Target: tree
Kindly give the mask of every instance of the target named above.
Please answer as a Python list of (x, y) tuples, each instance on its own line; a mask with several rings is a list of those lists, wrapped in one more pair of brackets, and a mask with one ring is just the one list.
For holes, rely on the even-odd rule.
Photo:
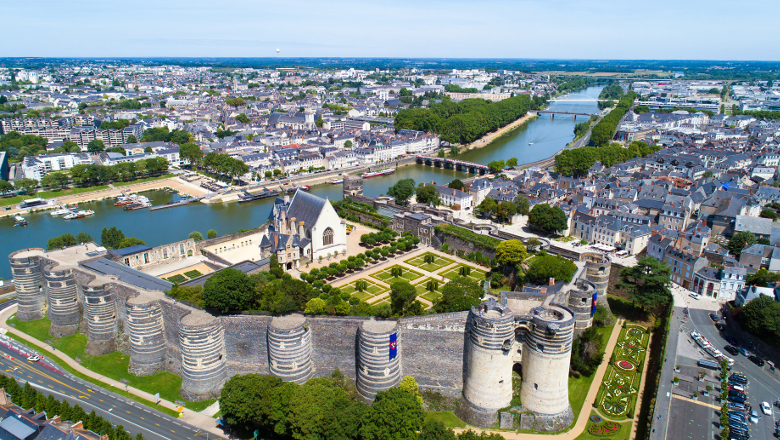
[(53, 172), (46, 175), (42, 177), (40, 182), (42, 186), (52, 188), (61, 187), (63, 188), (67, 186), (69, 182), (68, 176), (63, 173), (59, 172)]
[(87, 151), (91, 153), (99, 153), (105, 151), (106, 147), (102, 140), (98, 139), (93, 139), (95, 140), (90, 141), (87, 146)]
[(251, 121), (251, 119), (244, 113), (240, 113), (240, 114), (236, 116), (236, 120), (239, 122), (246, 124), (250, 123)]
[(760, 268), (756, 273), (752, 275), (748, 275), (747, 279), (746, 284), (751, 285), (762, 287), (767, 287), (768, 283), (773, 282), (780, 281), (780, 273), (770, 272), (764, 268)]
[(484, 288), (479, 282), (469, 277), (461, 276), (456, 276), (441, 288), (442, 297), (434, 304), (434, 311), (438, 313), (446, 313), (470, 310), (472, 306), (479, 305), (484, 294)]
[(121, 249), (133, 246), (140, 245), (145, 245), (145, 242), (137, 238), (133, 237), (129, 237), (121, 240), (120, 244), (115, 248), (117, 249)]
[(413, 439), (417, 437), (417, 432), (421, 429), (425, 416), (423, 409), (414, 395), (398, 388), (391, 389), (377, 393), (374, 403), (369, 407), (365, 415), (363, 424), (359, 432), (360, 438), (364, 440), (407, 439)]
[(460, 179), (455, 179), (449, 183), (447, 187), (458, 190), (462, 190), (466, 187)]
[(218, 235), (216, 230), (212, 229), (210, 229), (207, 233), (207, 238), (212, 239), (212, 238), (216, 238)]
[(26, 194), (31, 195), (35, 193), (35, 189), (38, 187), (38, 183), (35, 179), (27, 178), (22, 178), (15, 181), (14, 185), (17, 190), (22, 191)]
[(90, 235), (84, 232), (79, 232), (76, 237), (76, 241), (79, 243), (83, 243), (94, 242), (94, 238)]
[(508, 159), (506, 163), (507, 166), (513, 168), (517, 166), (518, 165), (518, 161), (517, 158), (513, 158), (515, 157)]
[(505, 164), (504, 160), (496, 160), (492, 161), (487, 164), (489, 169), (491, 173), (497, 173), (504, 169), (505, 168)]
[(190, 233), (188, 238), (190, 238), (194, 240), (195, 241), (199, 241), (203, 240), (203, 237), (201, 233), (197, 231), (194, 231)]
[(60, 236), (49, 239), (47, 245), (47, 249), (52, 250), (75, 245), (77, 244), (77, 240), (71, 233), (67, 233)]
[(398, 386), (401, 390), (406, 392), (414, 396), (420, 405), (420, 407), (423, 407), (423, 399), (421, 394), (419, 391), (419, 387), (417, 383), (413, 377), (409, 376), (404, 376)]
[(502, 201), (497, 205), (496, 211), (496, 215), (499, 219), (503, 219), (508, 222), (514, 215), (516, 213), (516, 209), (515, 204), (510, 202)]
[(714, 173), (712, 171), (708, 170), (703, 173), (702, 177), (705, 178), (713, 177), (714, 175)]
[(551, 278), (560, 281), (570, 282), (577, 269), (576, 265), (571, 261), (563, 257), (550, 255), (544, 255), (535, 257), (530, 263), (526, 276), (531, 280), (540, 284), (546, 284)]
[[(125, 149), (120, 146), (116, 146), (106, 150), (106, 152), (112, 152), (119, 153), (125, 156), (127, 155), (127, 153)], [(151, 147), (146, 147), (149, 148)]]
[(527, 250), (523, 243), (519, 240), (507, 240), (499, 243), (496, 247), (496, 261), (501, 265), (507, 267), (514, 267), (521, 262), (527, 257)]
[(220, 407), (223, 419), (233, 426), (246, 426), (259, 427), (267, 424), (270, 410), (274, 405), (270, 402), (275, 396), (275, 390), (283, 384), (282, 379), (269, 375), (247, 374), (233, 376), (222, 387), (220, 398)]
[(746, 304), (741, 310), (738, 316), (740, 322), (746, 330), (753, 334), (777, 338), (780, 334), (780, 304), (771, 297), (763, 295), (760, 295)]
[(232, 311), (240, 311), (247, 310), (252, 304), (254, 297), (254, 284), (245, 273), (239, 270), (230, 268), (226, 268), (212, 275), (206, 282), (203, 289), (202, 296), (205, 306), (219, 311), (225, 313)]
[(741, 253), (743, 249), (752, 245), (757, 242), (757, 238), (752, 232), (748, 231), (741, 231), (733, 235), (727, 246), (727, 247), (731, 253), (738, 257)]
[(668, 303), (672, 298), (670, 289), (671, 283), (669, 277), (672, 269), (665, 263), (663, 263), (651, 257), (644, 257), (638, 260), (636, 266), (626, 267), (620, 270), (620, 275), (621, 281), (617, 286), (627, 289), (629, 293), (629, 297), (635, 304), (639, 304), (643, 309), (646, 307), (654, 308)]
[(154, 152), (152, 148), (150, 146), (146, 146), (144, 149), (144, 153), (152, 153)]
[(547, 232), (557, 233), (568, 228), (568, 222), (565, 214), (562, 209), (556, 206), (551, 207), (547, 204), (536, 204), (531, 210), (528, 216), (528, 223)]
[(101, 235), (101, 245), (108, 248), (117, 248), (125, 237), (122, 231), (114, 226), (110, 228), (103, 228)]
[(518, 194), (514, 202), (517, 215), (518, 214), (525, 215), (529, 215), (529, 206), (530, 206), (528, 198), (524, 195)]
[(130, 134), (127, 139), (126, 142), (126, 143), (130, 144), (131, 143), (138, 143), (138, 141), (136, 137), (132, 134)]
[(323, 124), (324, 124), (324, 120), (323, 120), (321, 115), (318, 115), (317, 121), (316, 119), (315, 122), (315, 126), (318, 128), (322, 128)]
[(346, 149), (351, 149), (353, 146), (353, 142), (351, 140), (347, 140), (346, 142), (345, 140), (344, 147)]
[(4, 180), (0, 180), (0, 193), (4, 195), (11, 191), (13, 191), (14, 187), (10, 182)]
[(441, 202), (439, 196), (439, 194), (435, 187), (431, 185), (427, 185), (423, 186), (418, 186), (416, 190), (416, 199), (418, 203), (428, 204), (432, 204), (437, 207)]
[(408, 281), (402, 280), (397, 280), (391, 284), (391, 291), (390, 295), (391, 301), (391, 308), (394, 315), (402, 315), (415, 300), (417, 295), (415, 287), (411, 285)]
[(410, 179), (402, 179), (398, 181), (388, 189), (388, 195), (395, 198), (397, 203), (402, 205), (406, 203), (415, 193), (415, 183), (414, 179), (408, 178)]
[(760, 213), (759, 217), (772, 219), (774, 221), (778, 219), (778, 215), (777, 214), (774, 210), (770, 209), (763, 209)]

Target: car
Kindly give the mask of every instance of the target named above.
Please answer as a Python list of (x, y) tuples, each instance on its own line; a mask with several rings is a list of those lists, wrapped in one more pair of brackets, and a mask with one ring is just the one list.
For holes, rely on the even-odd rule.
[(730, 377), (729, 375), (729, 381), (733, 381), (745, 384), (747, 383), (747, 378), (745, 375), (737, 373), (733, 373)]
[(710, 313), (709, 315), (710, 319), (714, 322), (718, 322), (719, 320), (719, 318), (716, 313)]
[(743, 411), (745, 410), (745, 406), (742, 404), (734, 402), (729, 402), (728, 404), (730, 409), (736, 410)]
[(734, 346), (737, 346), (738, 344), (736, 340), (732, 336), (726, 335), (725, 334), (724, 338), (728, 343)]
[(729, 418), (729, 425), (732, 426), (737, 427), (741, 427), (747, 429), (748, 425), (746, 424), (745, 420), (739, 419), (732, 417), (733, 418)]
[(690, 293), (689, 296), (694, 299), (698, 300), (699, 299), (699, 295), (698, 295), (694, 293)]
[(735, 356), (739, 354), (739, 351), (734, 347), (730, 345), (728, 345), (724, 347), (724, 350), (731, 354)]
[(762, 411), (765, 415), (772, 415), (772, 411), (771, 407), (768, 402), (764, 401), (763, 401), (760, 406)]
[(43, 358), (40, 356), (33, 355), (28, 357), (27, 360), (31, 362), (37, 362), (41, 360)]
[(751, 411), (750, 412), (750, 421), (753, 423), (758, 423), (759, 419), (759, 417), (758, 413), (754, 410), (753, 410)]
[(746, 349), (742, 347), (736, 346), (737, 350), (743, 355), (747, 357), (748, 356), (750, 356), (750, 352)]
[(764, 360), (754, 355), (752, 355), (747, 358), (756, 365), (760, 367), (763, 367), (765, 362), (764, 361)]
[(744, 388), (742, 385), (734, 383), (729, 385), (729, 390), (733, 390), (737, 391), (745, 393), (744, 392)]
[(736, 416), (742, 419), (742, 420), (746, 420), (746, 415), (745, 417), (744, 413), (737, 411), (731, 410), (728, 412), (729, 416)]
[(726, 330), (726, 325), (721, 323), (716, 323), (715, 326), (718, 331), (722, 332)]
[(744, 392), (743, 391), (731, 390), (728, 393), (729, 396), (736, 396), (740, 397), (744, 399), (746, 397)]
[(728, 401), (731, 402), (742, 404), (746, 403), (745, 402), (745, 398), (740, 396), (733, 396), (733, 395), (728, 397)]

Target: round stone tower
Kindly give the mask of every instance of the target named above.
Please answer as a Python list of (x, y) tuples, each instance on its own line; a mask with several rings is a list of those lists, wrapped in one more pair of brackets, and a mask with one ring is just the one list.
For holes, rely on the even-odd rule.
[(343, 197), (345, 198), (357, 195), (362, 197), (363, 193), (363, 180), (362, 175), (343, 175)]
[(302, 384), (313, 376), (313, 367), (311, 334), (305, 316), (298, 314), (274, 317), (269, 324), (267, 332), (270, 373), (284, 380)]
[(45, 282), (45, 289), (48, 305), (48, 314), (51, 321), (50, 332), (51, 336), (60, 337), (76, 334), (78, 330), (80, 317), (80, 313), (78, 301), (78, 286), (72, 269), (54, 270), (50, 266), (43, 269), (43, 274)]
[(512, 400), (513, 392), (512, 384), (513, 354), (515, 343), (515, 331), (514, 316), (510, 309), (492, 298), (476, 307), (472, 307), (468, 317), (466, 328), (466, 347), (464, 371), (463, 398), (458, 413), (465, 422), (479, 426), (491, 426), (496, 419), (497, 410), (508, 406)]
[(597, 292), (595, 284), (587, 280), (581, 278), (576, 280), (573, 287), (569, 292), (569, 298), (568, 305), (574, 313), (575, 319), (575, 329), (584, 329), (589, 328), (592, 324), (592, 317), (595, 312), (595, 305), (597, 298)]
[(160, 371), (163, 367), (166, 349), (162, 309), (159, 302), (140, 294), (135, 297), (128, 298), (125, 306), (126, 310), (130, 350), (130, 358), (129, 371), (133, 374), (141, 376), (154, 374)]
[(521, 390), (522, 409), (533, 411), (536, 419), (537, 429), (548, 432), (565, 428), (573, 421), (573, 414), (568, 397), (568, 376), (575, 319), (573, 311), (567, 307), (554, 305), (533, 308), (530, 328), (525, 334), (525, 348), (523, 352), (522, 366), (523, 378)]
[(191, 400), (202, 400), (217, 396), (222, 386), (227, 379), (224, 337), (224, 329), (219, 319), (201, 311), (194, 311), (182, 317), (179, 324), (179, 340), (181, 349), (182, 365), (182, 382), (181, 395)]
[(610, 271), (611, 267), (611, 261), (606, 255), (593, 253), (582, 254), (586, 264), (586, 279), (595, 284), (598, 295), (597, 304), (606, 307), (609, 311), (609, 306), (607, 300), (607, 288), (609, 284)]
[(87, 354), (96, 356), (110, 353), (116, 350), (115, 338), (117, 333), (117, 328), (116, 307), (113, 293), (109, 286), (100, 284), (102, 285), (91, 286), (87, 285), (82, 287), (85, 300), (86, 317), (88, 326), (88, 341), (86, 347)]
[[(45, 295), (43, 291), (43, 283), (42, 261), (38, 256), (29, 255), (28, 250), (15, 252), (9, 255), (9, 260), (15, 287), (17, 294), (18, 305), (17, 318), (22, 321), (28, 321), (40, 319), (45, 316)], [(43, 252), (43, 249), (31, 249), (33, 250)]]
[[(400, 349), (398, 344), (397, 329), (397, 321), (377, 321), (372, 319), (363, 323), (358, 328), (357, 374), (356, 387), (361, 396), (372, 402), (377, 392), (386, 390), (399, 384), (402, 378)], [(391, 346), (395, 346), (395, 353), (391, 358)]]

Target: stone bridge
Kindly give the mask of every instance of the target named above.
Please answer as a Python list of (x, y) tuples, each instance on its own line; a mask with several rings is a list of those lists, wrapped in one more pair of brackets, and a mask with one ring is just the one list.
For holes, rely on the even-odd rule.
[(490, 171), (486, 165), (448, 158), (444, 158), (418, 155), (415, 160), (419, 164), (441, 168), (447, 169), (451, 169), (477, 175), (485, 175)]

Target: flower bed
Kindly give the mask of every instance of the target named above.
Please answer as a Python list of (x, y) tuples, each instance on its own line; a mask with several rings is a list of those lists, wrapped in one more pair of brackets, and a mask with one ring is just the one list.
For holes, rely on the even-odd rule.
[(636, 404), (637, 393), (642, 373), (641, 365), (644, 361), (649, 340), (649, 336), (642, 328), (634, 327), (624, 327), (621, 331), (615, 350), (612, 363), (608, 366), (597, 397), (597, 405), (601, 413), (612, 418), (633, 417), (633, 408)]
[(610, 436), (615, 434), (620, 431), (621, 427), (622, 427), (620, 423), (609, 421), (603, 421), (600, 423), (592, 423), (588, 429), (588, 432), (592, 435), (602, 437)]

